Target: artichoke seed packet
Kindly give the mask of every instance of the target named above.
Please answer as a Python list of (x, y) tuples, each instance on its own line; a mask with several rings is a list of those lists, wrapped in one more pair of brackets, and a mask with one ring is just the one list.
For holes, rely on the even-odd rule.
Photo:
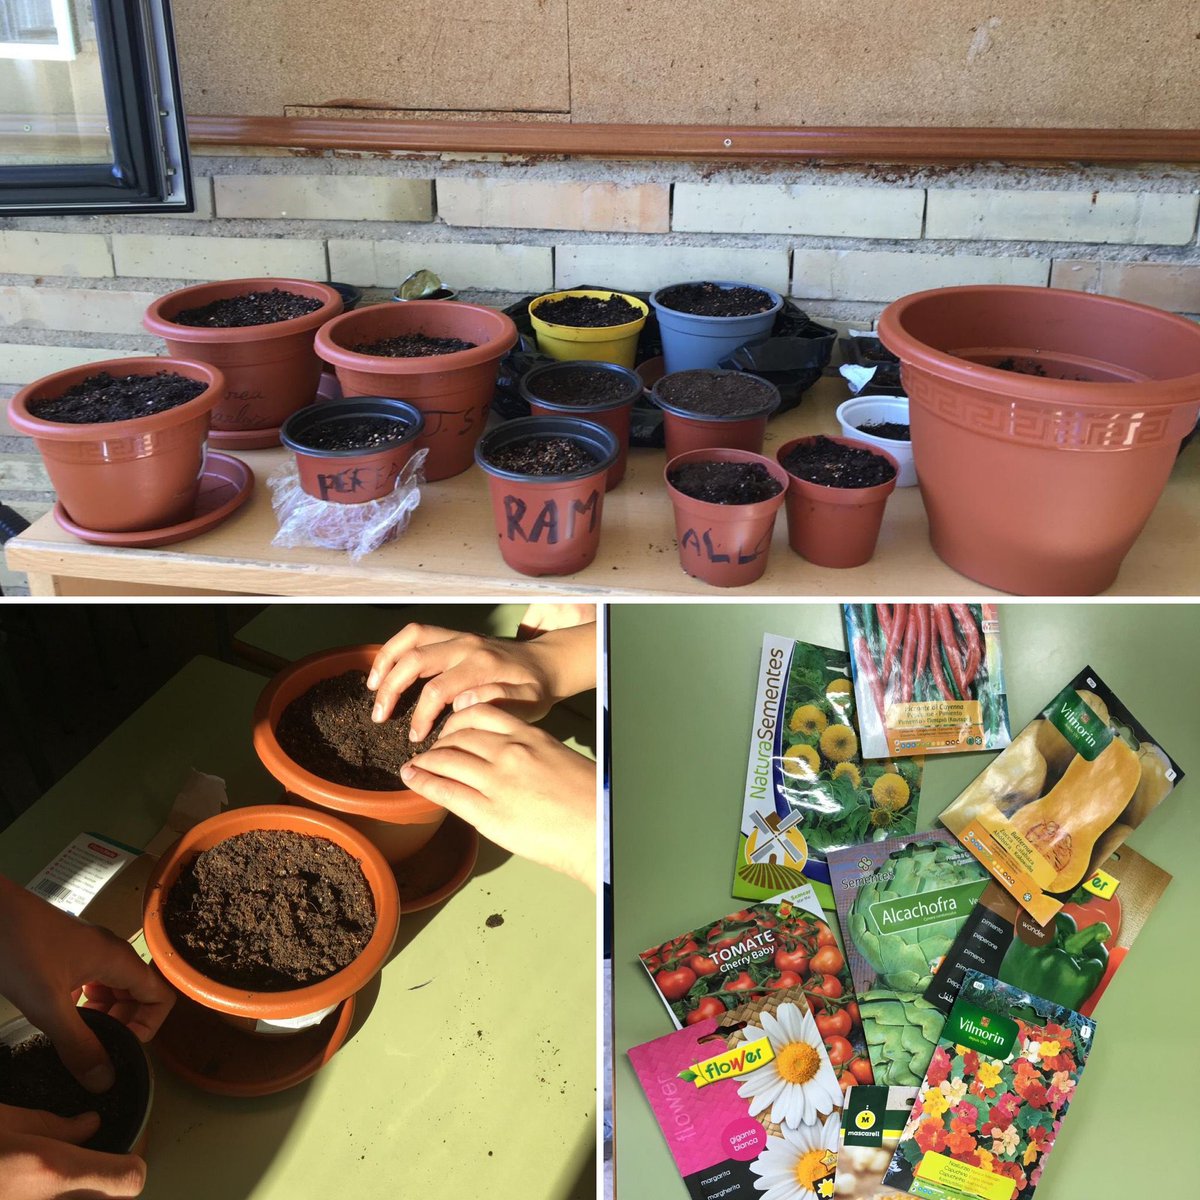
[(1070, 896), (1061, 911), (1046, 925), (1036, 924), (1004, 889), (991, 880), (960, 930), (941, 967), (925, 993), (925, 999), (947, 1012), (959, 993), (966, 971), (976, 969), (1089, 1017), (1144, 924), (1171, 881), (1170, 875), (1127, 846), (1122, 846)]
[(916, 1087), (887, 1087), (876, 1085), (860, 1085), (852, 1088), (846, 1095), (842, 1116), (835, 1185), (836, 1200), (906, 1200), (893, 1189), (884, 1185), (883, 1180), (907, 1122), (918, 1092)]
[(1048, 925), (1079, 886), (1094, 875), (1107, 858), (1184, 777), (1180, 768), (1090, 667), (1085, 667), (1013, 740), (939, 817), (1038, 925)]
[(916, 1086), (929, 1063), (946, 1011), (930, 1003), (925, 994), (938, 968), (990, 879), (979, 863), (944, 830), (931, 830), (864, 844), (830, 853), (829, 864), (840, 924), (876, 1084), (892, 1086)]
[(1060, 1133), (1096, 1035), (1092, 1018), (974, 970), (966, 973), (960, 995), (953, 1005), (884, 1181), (894, 1189), (931, 1200), (1027, 1200), (1034, 1195), (1046, 1161)]
[(834, 909), (827, 858), (830, 851), (915, 830), (923, 769), (923, 758), (864, 762), (861, 754), (849, 660), (847, 653), (769, 634), (764, 637), (754, 711), (740, 833), (732, 894), (741, 899), (764, 900), (806, 883), (812, 884), (824, 909)]
[(999, 615), (996, 604), (843, 604), (843, 615), (851, 657), (864, 758), (1000, 749), (1010, 743), (1010, 726), (1002, 662)]

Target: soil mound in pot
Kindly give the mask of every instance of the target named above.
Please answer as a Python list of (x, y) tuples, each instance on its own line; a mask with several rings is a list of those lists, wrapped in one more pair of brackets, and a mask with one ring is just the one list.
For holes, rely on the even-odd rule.
[(898, 422), (878, 421), (869, 421), (856, 427), (861, 431), (875, 437), (887, 440), (904, 441), (911, 441), (911, 434), (910, 425)]
[(297, 764), (318, 776), (339, 785), (376, 791), (407, 790), (399, 771), (410, 759), (432, 747), (450, 713), (448, 709), (439, 718), (429, 736), (419, 743), (409, 739), (411, 715), (425, 681), (419, 681), (400, 696), (391, 718), (379, 724), (370, 719), (376, 695), (366, 687), (367, 672), (352, 670), (320, 681), (285, 707), (275, 732), (281, 748)]
[(757, 377), (733, 372), (713, 373), (683, 372), (676, 375), (664, 377), (657, 386), (657, 395), (670, 405), (697, 415), (727, 417), (751, 416), (761, 414), (774, 398), (770, 389)]
[(342, 451), (374, 448), (384, 446), (403, 436), (410, 426), (408, 422), (383, 416), (349, 416), (340, 419), (324, 422), (297, 440), (310, 449), (325, 451)]
[(527, 386), (532, 396), (558, 405), (588, 407), (598, 403), (616, 401), (625, 397), (629, 390), (628, 380), (612, 371), (597, 367), (579, 365), (546, 372), (540, 375)]
[(259, 991), (284, 991), (320, 982), (348, 966), (363, 951), (375, 929), (376, 917), (372, 893), (358, 861), (329, 839), (271, 828), (238, 834), (201, 853), (186, 866), (170, 891), (164, 911), (165, 930), (176, 948), (189, 963), (217, 983)]
[(687, 462), (671, 471), (668, 477), (671, 485), (685, 495), (700, 501), (725, 505), (753, 504), (768, 500), (784, 489), (761, 463), (725, 462)]
[(353, 352), (380, 357), (411, 358), (446, 355), (475, 348), (476, 343), (453, 337), (435, 337), (416, 332), (404, 334), (349, 346)]
[(588, 448), (570, 438), (560, 437), (539, 437), (535, 436), (506, 445), (489, 455), (488, 461), (499, 469), (529, 476), (554, 476), (575, 473), (596, 465), (599, 461)]
[(28, 407), (30, 414), (42, 420), (71, 424), (106, 423), (149, 416), (177, 407), (194, 399), (208, 386), (203, 382), (165, 371), (149, 375), (130, 375), (117, 377), (103, 371), (86, 378), (60, 395), (31, 402)]
[(714, 282), (679, 284), (661, 290), (655, 295), (658, 303), (673, 310), (700, 316), (729, 317), (753, 315), (771, 309), (775, 302), (768, 293), (750, 286), (721, 287)]
[(781, 465), (791, 474), (819, 485), (841, 488), (867, 488), (886, 483), (896, 475), (895, 469), (885, 458), (867, 450), (844, 445), (822, 435), (809, 441), (798, 444), (781, 460)]
[(568, 295), (558, 299), (537, 304), (534, 309), (538, 318), (544, 322), (574, 327), (585, 327), (592, 328), (624, 325), (642, 319), (644, 312), (617, 294), (607, 298)]
[(235, 328), (274, 324), (306, 315), (320, 308), (322, 302), (318, 299), (276, 288), (215, 300), (205, 305), (182, 310), (170, 318), (174, 323), (194, 327)]

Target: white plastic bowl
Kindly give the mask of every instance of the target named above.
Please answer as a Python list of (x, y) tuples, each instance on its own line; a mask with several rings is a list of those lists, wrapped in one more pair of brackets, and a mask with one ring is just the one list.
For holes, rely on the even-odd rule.
[(915, 469), (911, 442), (880, 438), (862, 430), (861, 425), (873, 422), (909, 423), (909, 400), (902, 396), (872, 396), (850, 398), (838, 406), (836, 413), (844, 437), (857, 439), (888, 452), (901, 464), (896, 486), (907, 487), (916, 485), (918, 481)]

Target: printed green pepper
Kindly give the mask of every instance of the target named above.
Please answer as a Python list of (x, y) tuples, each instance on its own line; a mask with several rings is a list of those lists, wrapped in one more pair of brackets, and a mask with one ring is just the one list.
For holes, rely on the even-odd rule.
[(1113, 935), (1110, 927), (1102, 922), (1078, 929), (1075, 920), (1065, 912), (1056, 917), (1054, 940), (1039, 946), (1031, 945), (1016, 937), (1001, 964), (999, 978), (1032, 994), (1077, 1010), (1099, 984), (1107, 968), (1109, 955), (1105, 942)]

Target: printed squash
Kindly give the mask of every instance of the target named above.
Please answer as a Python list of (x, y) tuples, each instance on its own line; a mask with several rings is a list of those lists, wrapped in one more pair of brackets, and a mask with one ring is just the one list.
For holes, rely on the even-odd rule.
[(971, 819), (995, 809), (1005, 817), (1041, 795), (1047, 778), (1047, 764), (1038, 748), (1038, 730), (1032, 725), (1025, 728), (1002, 752), (960, 795), (953, 805), (951, 828), (960, 832)]
[(1141, 742), (1139, 746), (1138, 757), (1141, 768), (1141, 775), (1139, 783), (1131, 802), (1122, 814), (1122, 820), (1132, 827), (1137, 827), (1145, 817), (1169, 794), (1173, 787), (1173, 780), (1169, 779), (1167, 774), (1171, 769), (1171, 762), (1163, 750), (1153, 743)]
[[(1031, 724), (1036, 731), (1037, 747), (1046, 762), (1050, 778), (1057, 779), (1063, 775), (1076, 755), (1076, 750), (1051, 721), (1041, 718)], [(1111, 724), (1109, 711), (1105, 702), (1093, 692), (1076, 688), (1076, 693), (1107, 725)]]
[(1091, 763), (1077, 754), (1062, 777), (1046, 796), (1020, 809), (1011, 819), (1012, 827), (1052, 865), (1057, 873), (1045, 889), (1051, 893), (1065, 892), (1077, 886), (1086, 876), (1096, 843), (1115, 822), (1134, 796), (1141, 776), (1141, 767), (1136, 753), (1120, 738), (1115, 738)]

